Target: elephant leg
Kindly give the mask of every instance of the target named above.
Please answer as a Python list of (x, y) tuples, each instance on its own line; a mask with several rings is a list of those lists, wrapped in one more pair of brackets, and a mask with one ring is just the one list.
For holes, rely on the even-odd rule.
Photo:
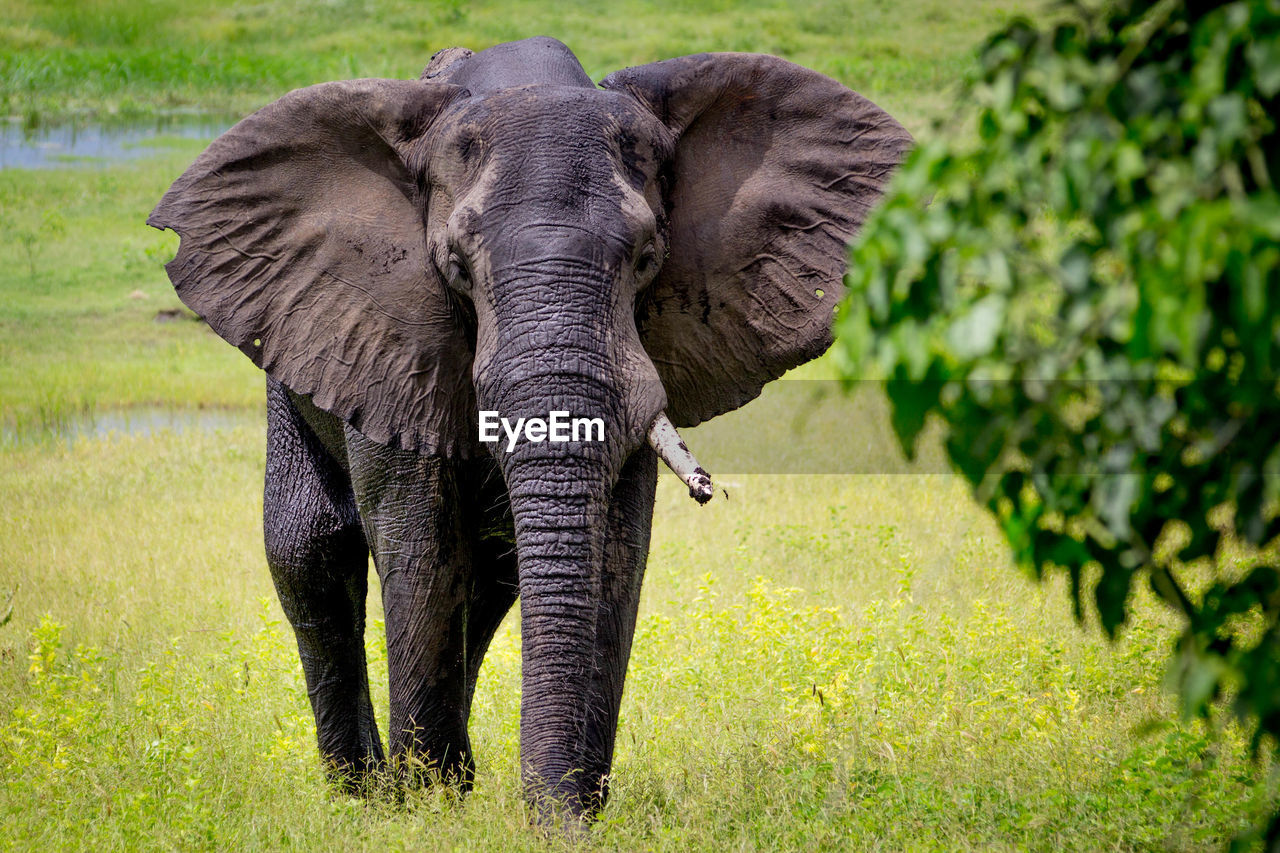
[(264, 494), (264, 535), (267, 560), (282, 608), (294, 630), (316, 723), (319, 749), (330, 777), (348, 791), (358, 792), (365, 774), (383, 764), (384, 756), (370, 699), (363, 637), (368, 566), (368, 552), (349, 480), (337, 461), (326, 451), (278, 383), (268, 383), (267, 461)]
[(518, 562), (506, 485), (495, 463), (488, 459), (470, 463), (478, 469), (468, 475), (469, 480), (482, 484), (470, 497), (474, 561), (468, 603), (466, 660), (467, 664), (467, 701), (468, 713), (483, 659), (493, 637), (518, 596)]
[(472, 558), (453, 467), (441, 460), (374, 444), (350, 429), (347, 436), (353, 486), (382, 586), (390, 686), (389, 755), (401, 779), (411, 785), (439, 779), (469, 787), (475, 770), (467, 732), (468, 699), (466, 671), (468, 612)]

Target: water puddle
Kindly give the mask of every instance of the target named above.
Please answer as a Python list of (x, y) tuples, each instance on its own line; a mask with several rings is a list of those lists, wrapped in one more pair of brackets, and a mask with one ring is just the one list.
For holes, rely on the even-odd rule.
[(0, 168), (56, 169), (106, 165), (152, 156), (181, 139), (211, 140), (235, 123), (232, 119), (199, 115), (175, 115), (155, 118), (145, 122), (109, 124), (83, 122), (30, 127), (17, 122), (0, 122)]
[(265, 419), (265, 413), (259, 410), (174, 408), (154, 406), (107, 410), (63, 418), (41, 426), (0, 428), (0, 446), (29, 445), (52, 441), (71, 445), (80, 440), (104, 438), (113, 435), (149, 436), (164, 431), (179, 433), (190, 431), (211, 433), (245, 427), (260, 427)]

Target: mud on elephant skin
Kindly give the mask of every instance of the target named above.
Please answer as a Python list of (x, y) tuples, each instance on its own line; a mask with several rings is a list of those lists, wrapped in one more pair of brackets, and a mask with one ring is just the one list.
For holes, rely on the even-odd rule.
[[(283, 609), (294, 628), (327, 769), (347, 786), (385, 767), (425, 766), (466, 786), (474, 771), (466, 724), (478, 669), (495, 629), (518, 596), (523, 640), (521, 762), (526, 794), (539, 808), (589, 816), (603, 805), (648, 544), (659, 453), (703, 499), (710, 487), (675, 431), (746, 404), (768, 382), (827, 349), (849, 242), (911, 143), (903, 127), (876, 106), (833, 80), (772, 56), (704, 53), (628, 68), (593, 84), (567, 46), (538, 37), (474, 53), (457, 47), (438, 53), (419, 80), (366, 79), (322, 84), (291, 92), (228, 130), (171, 186), (148, 221), (182, 236), (168, 273), (183, 301), (267, 372), (268, 424), (264, 523), (267, 558)], [(371, 707), (362, 638), (369, 552), (382, 582), (390, 672), (390, 762)], [(479, 441), (481, 410), (517, 421), (560, 412), (601, 421), (603, 441)]]

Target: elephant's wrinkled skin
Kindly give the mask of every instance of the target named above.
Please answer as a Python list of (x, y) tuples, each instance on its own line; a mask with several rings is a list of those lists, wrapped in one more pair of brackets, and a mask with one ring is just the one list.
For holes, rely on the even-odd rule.
[[(371, 551), (382, 583), (391, 681), (390, 754), (419, 760), (466, 785), (473, 773), (467, 721), (478, 668), (499, 621), (519, 595), (523, 634), (522, 763), (527, 793), (538, 805), (589, 814), (603, 804), (649, 537), (657, 467), (645, 433), (664, 410), (677, 427), (695, 424), (750, 401), (767, 381), (826, 350), (848, 244), (911, 141), (894, 119), (833, 80), (770, 56), (706, 53), (615, 72), (596, 88), (566, 46), (541, 37), (473, 53), (457, 48), (438, 53), (419, 81), (357, 80), (299, 89), (244, 120), (212, 144), (161, 200), (149, 222), (181, 233), (181, 247), (167, 269), (182, 299), (269, 373), (265, 537), (269, 564), (285, 612), (296, 632), (323, 755), (335, 777), (351, 784), (385, 760), (370, 701), (362, 643), (367, 554)], [(604, 420), (603, 442), (479, 444), (477, 409), (513, 418), (564, 411)]]

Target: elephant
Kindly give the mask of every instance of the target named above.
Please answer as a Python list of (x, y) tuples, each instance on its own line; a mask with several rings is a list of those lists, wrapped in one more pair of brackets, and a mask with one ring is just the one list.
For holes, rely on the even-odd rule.
[[(521, 787), (538, 821), (589, 821), (606, 802), (618, 717), (648, 550), (660, 456), (703, 501), (712, 485), (676, 432), (746, 404), (769, 382), (828, 349), (850, 242), (913, 142), (901, 125), (876, 105), (826, 76), (770, 55), (720, 53), (685, 56), (621, 70), (595, 84), (564, 43), (541, 36), (481, 50), (443, 49), (416, 80), (358, 79), (296, 89), (240, 121), (211, 144), (163, 195), (147, 223), (179, 233), (179, 248), (165, 268), (181, 300), (268, 374), (264, 538), (270, 575), (297, 642), (324, 765), (334, 784), (355, 791), (371, 779), (403, 780), (406, 767), (467, 790), (475, 774), (467, 720), (479, 669), (495, 630), (518, 598), (522, 640)], [(389, 750), (385, 753), (370, 698), (363, 639), (369, 555), (381, 582), (390, 680)], [(592, 425), (574, 440), (564, 438), (570, 418)], [(490, 440), (500, 417), (508, 431)]]

